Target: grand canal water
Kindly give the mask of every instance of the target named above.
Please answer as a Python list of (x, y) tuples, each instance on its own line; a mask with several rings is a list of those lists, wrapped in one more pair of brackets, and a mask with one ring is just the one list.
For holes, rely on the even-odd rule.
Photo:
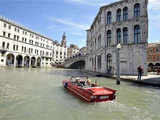
[(118, 90), (117, 98), (115, 101), (106, 103), (94, 103), (90, 104), (83, 102), (70, 94), (62, 88), (62, 80), (67, 79), (72, 75), (84, 75), (86, 74), (77, 70), (49, 69), (0, 69), (0, 120), (160, 120), (160, 89), (152, 87), (140, 86), (132, 83), (122, 82), (120, 86), (115, 85), (115, 80), (110, 79), (101, 77), (102, 78), (93, 77), (89, 78), (93, 81), (97, 79), (99, 84), (103, 86), (108, 86), (114, 89)]

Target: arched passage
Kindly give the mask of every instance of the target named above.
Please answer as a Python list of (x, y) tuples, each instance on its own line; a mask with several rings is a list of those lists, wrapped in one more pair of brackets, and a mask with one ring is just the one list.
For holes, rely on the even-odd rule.
[(36, 59), (37, 58), (33, 57), (31, 59), (31, 66), (34, 67), (35, 67), (36, 63)]
[(154, 64), (153, 63), (149, 63), (148, 66), (148, 72), (150, 72), (154, 70)]
[(106, 58), (107, 62), (107, 71), (109, 74), (112, 70), (112, 55), (111, 54), (107, 54)]
[(78, 61), (73, 63), (69, 66), (69, 68), (74, 69), (84, 69), (85, 67), (85, 61), (81, 60), (82, 61)]
[(23, 58), (22, 55), (18, 55), (16, 58), (16, 67), (22, 67)]
[(25, 56), (24, 59), (24, 67), (29, 67), (30, 59), (30, 57), (29, 56)]
[(37, 67), (41, 67), (41, 59), (42, 58), (38, 57), (37, 62)]
[(15, 56), (14, 55), (10, 53), (10, 54), (7, 55), (6, 60), (6, 65), (9, 66), (14, 66), (14, 62)]

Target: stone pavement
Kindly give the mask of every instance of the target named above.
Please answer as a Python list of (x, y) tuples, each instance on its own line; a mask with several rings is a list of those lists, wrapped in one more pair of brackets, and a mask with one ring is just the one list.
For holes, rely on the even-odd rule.
[[(142, 80), (137, 80), (137, 76), (130, 76), (124, 75), (120, 76), (120, 77), (122, 81), (133, 82), (138, 84), (149, 85), (153, 86), (160, 87), (160, 75), (158, 75), (155, 73), (150, 73), (146, 76), (142, 76)], [(116, 79), (116, 76), (115, 75), (113, 76), (102, 73), (92, 72), (84, 70), (83, 69), (83, 73), (85, 71), (87, 73), (91, 75), (102, 77), (100, 76), (104, 77), (108, 77), (111, 78)]]

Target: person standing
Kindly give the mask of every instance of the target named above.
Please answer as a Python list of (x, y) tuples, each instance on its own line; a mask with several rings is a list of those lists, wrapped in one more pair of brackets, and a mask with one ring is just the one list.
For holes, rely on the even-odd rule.
[(137, 80), (141, 80), (142, 75), (143, 73), (143, 69), (141, 65), (137, 68), (138, 73), (138, 77)]

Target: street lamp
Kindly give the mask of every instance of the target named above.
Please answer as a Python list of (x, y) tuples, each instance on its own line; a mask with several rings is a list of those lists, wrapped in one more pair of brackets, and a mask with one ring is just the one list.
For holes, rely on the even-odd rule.
[(117, 79), (116, 84), (119, 85), (120, 85), (120, 62), (119, 51), (121, 47), (121, 46), (120, 42), (117, 46)]

